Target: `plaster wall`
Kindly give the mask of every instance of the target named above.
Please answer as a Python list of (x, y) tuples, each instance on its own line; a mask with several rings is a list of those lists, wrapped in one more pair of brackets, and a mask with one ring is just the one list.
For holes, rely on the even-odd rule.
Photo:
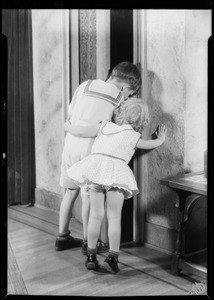
[[(45, 206), (53, 209), (59, 211), (61, 201), (63, 194), (63, 190), (59, 184), (60, 175), (61, 157), (64, 141), (64, 121), (66, 117), (69, 103), (79, 83), (89, 78), (92, 79), (96, 78), (98, 72), (100, 77), (104, 79), (109, 68), (110, 47), (109, 32), (110, 15), (109, 10), (60, 10), (32, 10), (33, 46), (33, 60), (34, 94), (35, 134), (36, 178), (36, 204)], [(80, 195), (74, 205), (73, 216), (81, 221), (81, 201)], [(101, 21), (105, 19), (105, 26)], [(99, 22), (95, 22), (98, 18)]]
[(185, 168), (190, 171), (200, 171), (204, 169), (204, 152), (207, 148), (207, 110), (208, 106), (207, 91), (208, 77), (207, 79), (208, 63), (208, 51), (207, 47), (208, 39), (212, 34), (211, 27), (211, 10), (194, 10), (196, 11), (187, 10), (185, 13), (185, 21), (186, 25), (185, 29), (185, 69), (186, 91), (186, 103), (185, 126), (185, 157), (184, 155)]
[(62, 190), (59, 185), (60, 168), (62, 148), (64, 140), (63, 119), (64, 115), (63, 108), (63, 47), (63, 11), (59, 10), (32, 10), (33, 40), (34, 96), (35, 127), (36, 181), (36, 187), (39, 189), (44, 189), (57, 194), (62, 194)]
[[(204, 169), (204, 152), (207, 148), (207, 42), (211, 32), (211, 10), (202, 11), (184, 10), (147, 10), (142, 12), (142, 54), (141, 58), (144, 77), (144, 89), (142, 93), (149, 107), (151, 120), (150, 125), (146, 134), (149, 139), (159, 123), (164, 123), (167, 128), (167, 137), (165, 143), (159, 148), (141, 155), (138, 160), (138, 169), (141, 169), (140, 173), (139, 182), (141, 193), (139, 201), (143, 203), (145, 218), (145, 222), (171, 229), (177, 229), (175, 201), (177, 195), (168, 188), (160, 185), (159, 180), (165, 177), (172, 176), (186, 172), (200, 171)], [(143, 239), (150, 240), (150, 237), (144, 235)]]

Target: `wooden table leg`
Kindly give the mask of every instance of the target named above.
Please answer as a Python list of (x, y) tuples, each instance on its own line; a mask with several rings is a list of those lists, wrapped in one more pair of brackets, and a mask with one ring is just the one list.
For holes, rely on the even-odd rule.
[(178, 196), (178, 198), (176, 202), (177, 212), (178, 229), (177, 230), (177, 238), (175, 246), (175, 251), (172, 256), (172, 263), (171, 268), (172, 274), (176, 275), (180, 275), (181, 270), (179, 267), (179, 260), (182, 255), (182, 244), (184, 225), (184, 215), (185, 203), (188, 193), (187, 193), (184, 191), (179, 190), (175, 189), (176, 192)]

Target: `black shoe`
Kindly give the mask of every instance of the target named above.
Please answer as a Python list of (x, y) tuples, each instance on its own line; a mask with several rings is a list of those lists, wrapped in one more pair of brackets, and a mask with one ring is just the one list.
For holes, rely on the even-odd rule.
[(81, 239), (77, 239), (69, 235), (66, 237), (57, 237), (55, 244), (55, 249), (56, 251), (60, 251), (69, 249), (79, 247), (81, 247), (81, 243), (82, 241)]
[(81, 245), (82, 247), (82, 253), (83, 255), (87, 255), (87, 241), (85, 241), (83, 240)]
[(104, 264), (104, 265), (107, 271), (108, 271), (115, 274), (116, 273), (118, 273), (120, 269), (119, 270), (118, 264), (119, 260), (112, 256), (109, 256), (105, 259)]
[(85, 263), (86, 268), (90, 270), (96, 270), (98, 267), (98, 261), (96, 257), (96, 254), (88, 254)]

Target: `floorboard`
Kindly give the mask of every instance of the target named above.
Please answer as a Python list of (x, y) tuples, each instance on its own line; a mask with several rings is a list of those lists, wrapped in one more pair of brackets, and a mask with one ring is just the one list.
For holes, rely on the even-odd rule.
[[(56, 237), (58, 235), (59, 219), (59, 213), (52, 210), (44, 209), (34, 206), (18, 205), (14, 205), (16, 206), (10, 206), (8, 209), (8, 217), (12, 219), (31, 226), (48, 233)], [(70, 223), (69, 228), (70, 230), (72, 235), (77, 238), (82, 238), (82, 225), (77, 219), (73, 218), (72, 217)]]
[[(107, 273), (102, 265), (106, 255), (98, 255), (99, 265), (98, 271), (88, 271), (84, 264), (85, 258), (82, 254), (80, 248), (77, 248), (64, 251), (55, 251), (54, 246), (57, 229), (54, 227), (57, 223), (57, 216), (49, 212), (47, 214), (37, 210), (30, 209), (30, 215), (26, 216), (25, 209), (20, 207), (17, 209), (9, 209), (8, 218), (8, 239), (11, 249), (8, 258), (12, 264), (12, 259), (10, 253), (13, 253), (19, 274), (21, 289), (23, 294), (27, 293), (30, 295), (61, 295), (84, 296), (132, 296), (163, 295), (187, 295), (195, 282), (200, 282), (200, 278), (193, 277), (188, 274), (183, 274), (180, 276), (173, 276), (170, 271), (171, 256), (147, 247), (140, 246), (136, 247), (126, 245), (121, 247), (119, 262), (120, 272), (116, 275)], [(14, 294), (20, 294), (20, 289), (11, 289), (11, 278), (8, 273), (8, 281), (10, 288), (10, 292)], [(54, 229), (49, 225), (52, 224)], [(39, 216), (39, 220), (35, 215)]]
[(12, 249), (10, 243), (8, 243), (8, 248), (7, 246), (8, 252), (8, 294), (11, 295), (16, 294), (27, 295), (28, 293), (22, 276), (18, 266)]

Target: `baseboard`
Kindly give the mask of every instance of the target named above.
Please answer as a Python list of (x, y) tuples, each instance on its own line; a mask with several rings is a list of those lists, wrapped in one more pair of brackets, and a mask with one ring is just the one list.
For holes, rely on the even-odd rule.
[[(59, 213), (60, 209), (60, 207), (63, 196), (62, 194), (59, 194), (46, 190), (47, 189), (35, 188), (35, 203), (34, 205), (41, 208), (46, 208)], [(81, 210), (81, 205), (82, 201), (81, 200), (80, 195), (79, 195), (76, 200), (73, 207), (72, 212), (72, 218), (78, 219), (77, 220), (81, 223), (82, 223)]]
[(35, 205), (42, 207), (43, 205), (43, 207), (51, 209), (51, 210), (59, 212), (62, 199), (62, 195), (49, 191), (45, 189), (35, 188)]
[(168, 255), (172, 255), (173, 252), (169, 251), (169, 250), (158, 247), (147, 243), (143, 243), (143, 245), (145, 248), (149, 248), (157, 251)]
[(49, 207), (47, 207), (36, 202), (34, 205), (34, 207), (36, 207), (43, 210), (48, 211), (50, 211), (58, 215), (59, 215), (59, 211), (57, 210), (55, 210)]
[(154, 224), (153, 223), (145, 222), (144, 239), (144, 244), (157, 250), (169, 254), (174, 252), (175, 250), (175, 245), (177, 237), (177, 231), (174, 229), (168, 228)]

